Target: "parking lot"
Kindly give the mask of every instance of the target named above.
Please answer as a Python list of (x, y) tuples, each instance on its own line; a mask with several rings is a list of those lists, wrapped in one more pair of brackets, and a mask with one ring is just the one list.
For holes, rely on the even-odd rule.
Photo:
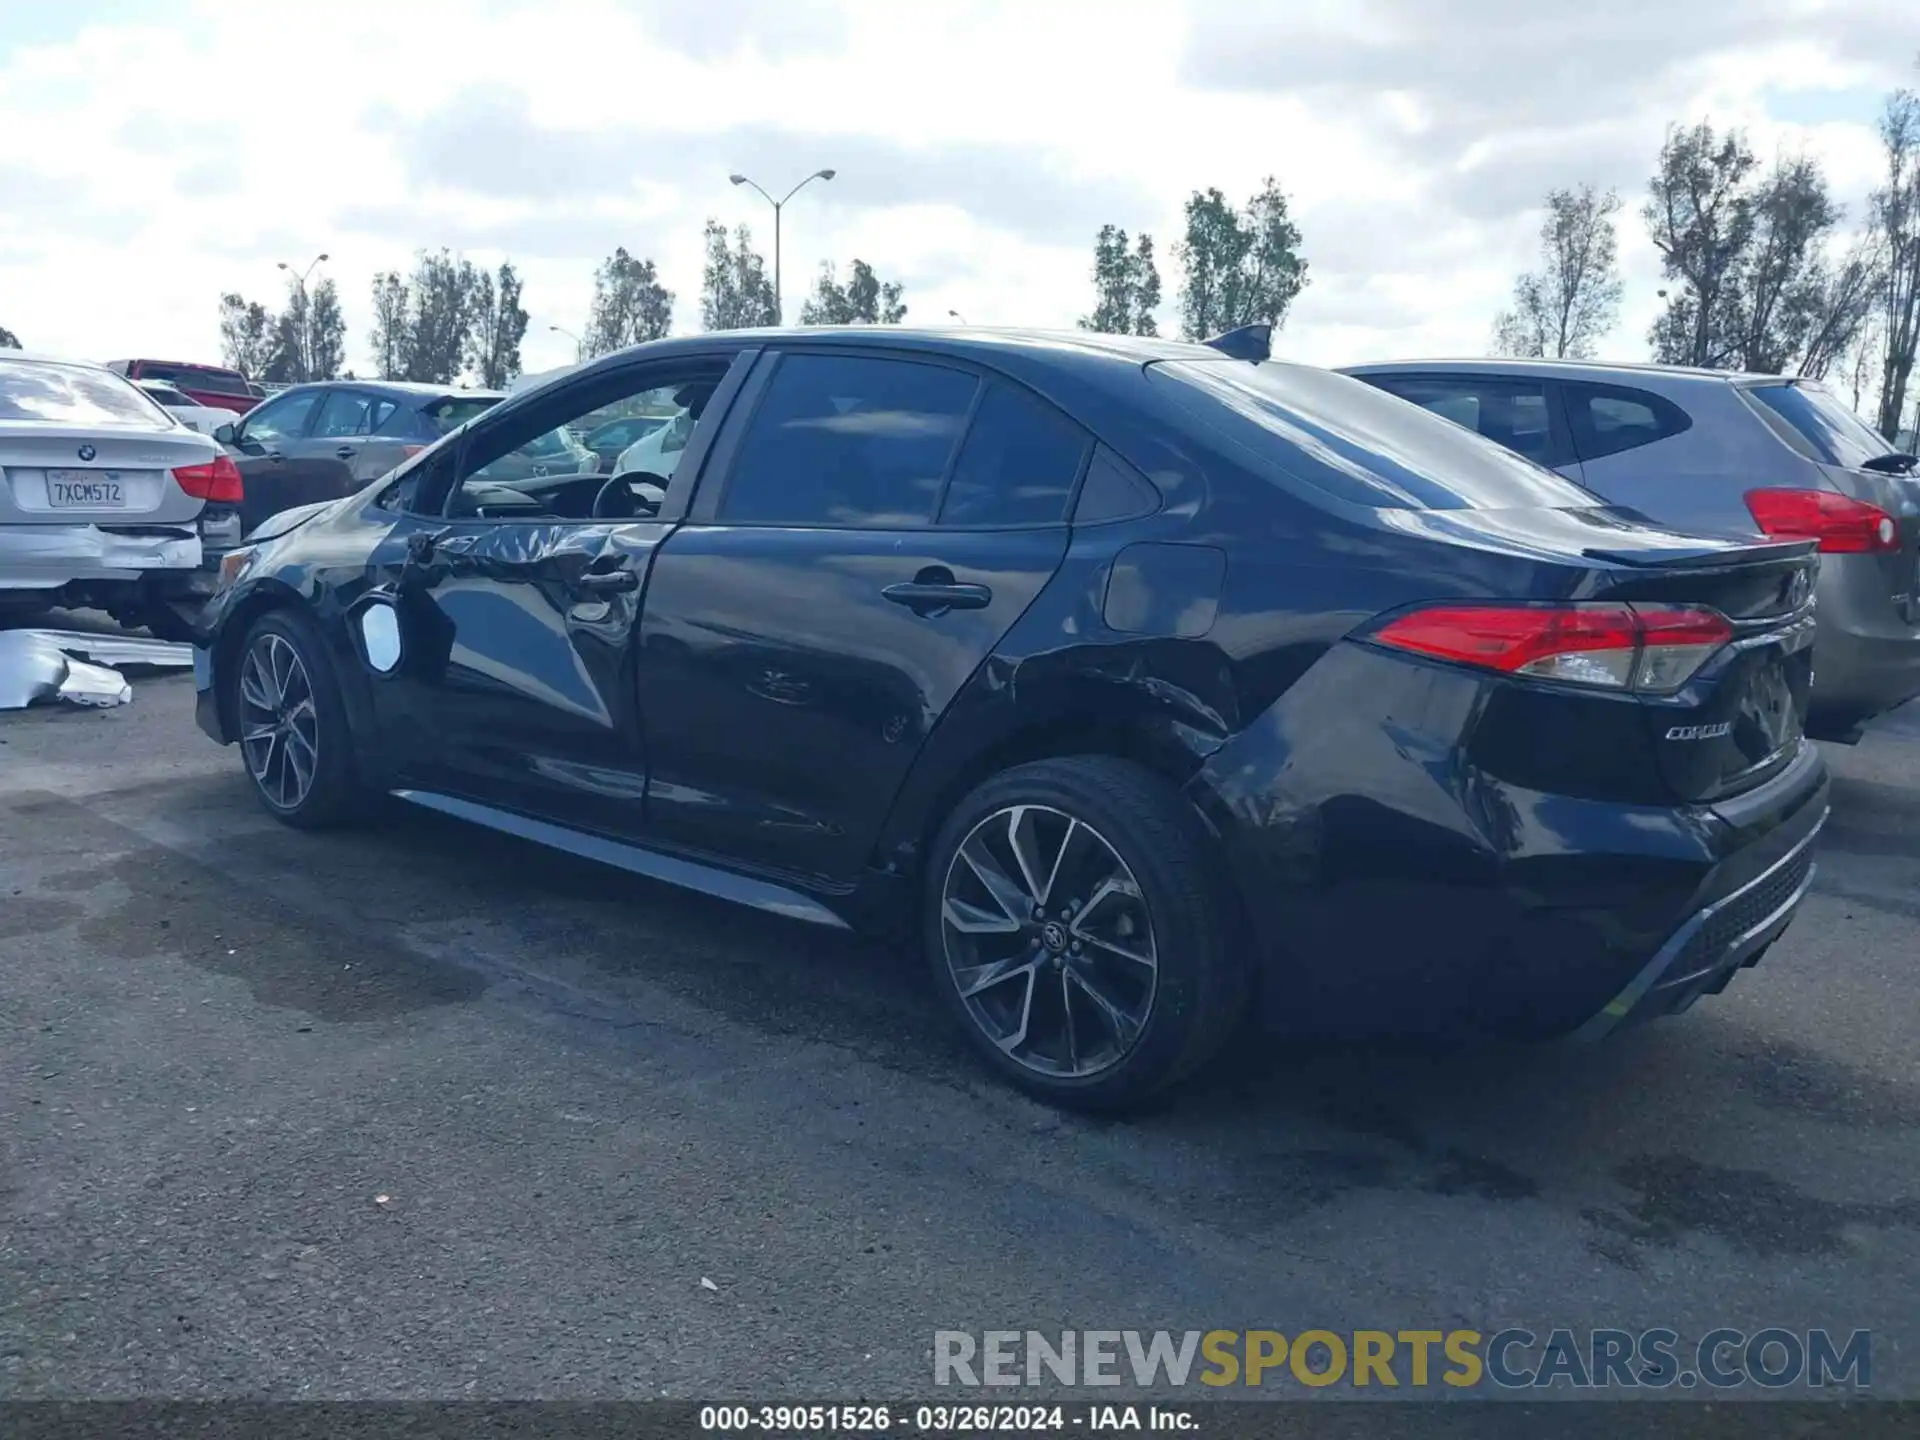
[(0, 1387), (5, 1395), (855, 1397), (927, 1393), (936, 1329), (1584, 1327), (1872, 1329), (1875, 1392), (1920, 1394), (1909, 1328), (1920, 1274), (1920, 1005), (1912, 978), (1920, 951), (1920, 713), (1891, 716), (1857, 748), (1830, 751), (1836, 791), (1815, 889), (1785, 941), (1719, 998), (1603, 1047), (1457, 1050), (1387, 1046), (1245, 1053), (1149, 1116), (1117, 1124), (1055, 1114), (992, 1083), (960, 1049), (911, 962), (869, 945), (719, 905), (426, 815), (400, 815), (378, 832), (298, 835), (262, 814), (237, 763), (192, 728), (189, 678), (139, 678), (133, 705), (99, 714), (55, 707), (0, 716)]

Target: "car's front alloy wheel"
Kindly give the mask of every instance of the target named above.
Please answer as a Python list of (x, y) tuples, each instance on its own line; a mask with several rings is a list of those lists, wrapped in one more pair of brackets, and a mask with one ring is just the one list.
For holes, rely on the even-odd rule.
[(1158, 963), (1152, 920), (1133, 871), (1094, 826), (1048, 805), (1018, 804), (994, 810), (976, 823), (956, 851), (946, 873), (941, 910), (944, 956), (952, 983), (974, 1022), (1008, 1058), (1042, 1076), (1079, 1078), (1094, 1075), (1122, 1060), (1145, 1029), (1155, 998)]
[(246, 653), (239, 678), (240, 741), (248, 768), (263, 797), (275, 808), (296, 810), (311, 792), (316, 777), (320, 751), (319, 719), (312, 681), (298, 652), (284, 635), (267, 630), (254, 638)]
[(238, 646), (230, 680), (230, 712), (247, 772), (258, 797), (272, 814), (290, 824), (310, 828), (333, 824), (357, 814), (367, 799), (356, 777), (348, 721), (337, 678), (313, 620), (291, 608), (272, 610), (258, 618)]

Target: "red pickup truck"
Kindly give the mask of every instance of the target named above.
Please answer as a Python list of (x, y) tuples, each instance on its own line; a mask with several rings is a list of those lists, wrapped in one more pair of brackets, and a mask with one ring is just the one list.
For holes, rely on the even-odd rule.
[(261, 394), (239, 371), (210, 365), (142, 359), (108, 361), (107, 367), (133, 380), (162, 380), (174, 385), (197, 404), (244, 413), (258, 402)]

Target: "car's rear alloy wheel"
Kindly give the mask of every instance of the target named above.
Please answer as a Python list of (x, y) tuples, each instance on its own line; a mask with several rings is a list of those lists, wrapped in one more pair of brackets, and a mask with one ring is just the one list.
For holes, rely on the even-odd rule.
[(993, 1066), (1020, 1086), (1055, 1102), (1105, 1110), (1132, 1104), (1186, 1075), (1216, 1052), (1244, 1009), (1247, 973), (1233, 901), (1220, 883), (1210, 838), (1185, 800), (1161, 778), (1127, 761), (1098, 755), (1036, 761), (1007, 770), (973, 791), (946, 821), (929, 857), (927, 943), (938, 986), (977, 1048)]
[(1095, 827), (1048, 805), (1020, 804), (994, 810), (971, 829), (948, 868), (941, 907), (945, 955), (953, 984), (975, 1022), (1007, 1057), (1043, 1076), (1083, 1078), (1110, 1067), (1126, 1055), (1146, 1026), (1155, 998), (1158, 965), (1152, 921), (1132, 870)]
[(286, 637), (269, 630), (255, 637), (246, 653), (239, 680), (241, 744), (250, 773), (265, 798), (278, 809), (296, 810), (312, 791), (320, 756), (319, 716), (312, 682), (298, 653)]
[(366, 797), (356, 777), (348, 722), (337, 679), (312, 620), (292, 609), (276, 609), (258, 618), (241, 644), (231, 680), (231, 711), (247, 772), (259, 797), (271, 813), (292, 825), (311, 828), (337, 823), (362, 809)]

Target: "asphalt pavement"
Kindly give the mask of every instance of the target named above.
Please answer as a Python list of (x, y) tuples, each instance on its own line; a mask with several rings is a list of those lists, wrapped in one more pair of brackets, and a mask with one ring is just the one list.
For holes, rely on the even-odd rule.
[(1829, 751), (1837, 784), (1816, 887), (1786, 939), (1719, 998), (1598, 1048), (1254, 1047), (1150, 1115), (1123, 1122), (1064, 1117), (1000, 1087), (968, 1059), (906, 955), (684, 894), (421, 813), (320, 837), (283, 829), (255, 805), (237, 759), (192, 728), (190, 678), (136, 678), (133, 705), (100, 713), (53, 707), (0, 716), (0, 1396), (830, 1398), (927, 1394), (937, 1329), (1500, 1329), (1508, 1327), (1872, 1329), (1874, 1391), (1920, 1395), (1913, 1295), (1920, 1291), (1920, 998), (1920, 712), (1891, 718), (1856, 748)]

